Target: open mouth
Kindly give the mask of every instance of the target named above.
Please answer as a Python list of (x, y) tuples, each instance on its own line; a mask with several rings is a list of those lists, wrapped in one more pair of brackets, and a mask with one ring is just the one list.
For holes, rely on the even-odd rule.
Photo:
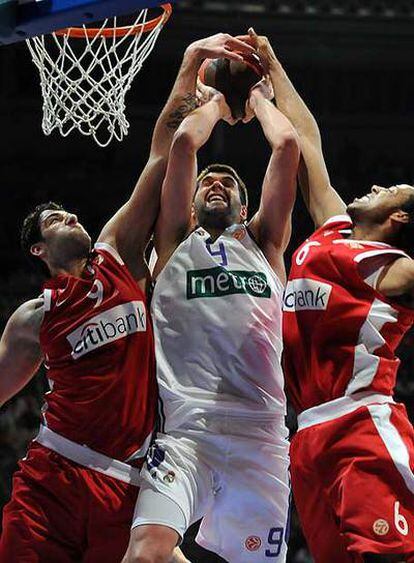
[(359, 198), (355, 198), (355, 200), (353, 201), (362, 202), (367, 202), (371, 199), (370, 195), (367, 195), (363, 196)]
[(207, 203), (212, 203), (219, 202), (227, 204), (227, 198), (222, 194), (217, 193), (213, 193), (208, 196), (206, 200)]

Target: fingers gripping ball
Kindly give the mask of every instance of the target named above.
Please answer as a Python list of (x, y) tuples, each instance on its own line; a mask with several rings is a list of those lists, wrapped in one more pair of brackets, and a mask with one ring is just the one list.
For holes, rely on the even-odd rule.
[(206, 59), (202, 64), (199, 71), (200, 80), (205, 84), (219, 90), (225, 97), (227, 103), (231, 109), (232, 117), (236, 119), (245, 117), (245, 108), (251, 87), (259, 81), (263, 76), (263, 69), (259, 59), (255, 54), (250, 54), (240, 53), (243, 57), (244, 61), (235, 61), (224, 58), (216, 59)]

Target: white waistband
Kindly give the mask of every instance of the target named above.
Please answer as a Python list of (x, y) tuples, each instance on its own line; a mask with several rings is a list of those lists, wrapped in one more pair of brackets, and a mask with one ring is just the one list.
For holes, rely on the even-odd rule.
[(375, 403), (393, 403), (395, 402), (392, 396), (376, 394), (369, 391), (365, 392), (356, 393), (351, 396), (345, 396), (311, 408), (304, 411), (298, 416), (298, 431), (311, 426), (336, 419), (352, 412), (363, 406)]
[(56, 433), (41, 424), (39, 432), (35, 439), (40, 444), (79, 464), (122, 481), (136, 486), (140, 486), (140, 470), (118, 460), (109, 457), (103, 454), (96, 452), (89, 448), (76, 443)]

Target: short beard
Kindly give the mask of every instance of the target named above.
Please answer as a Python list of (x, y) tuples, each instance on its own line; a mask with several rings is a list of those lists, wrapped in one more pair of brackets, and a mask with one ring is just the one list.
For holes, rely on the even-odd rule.
[(235, 211), (228, 207), (224, 210), (216, 210), (218, 209), (210, 210), (203, 207), (198, 209), (196, 214), (197, 216), (197, 221), (198, 225), (205, 228), (220, 229), (225, 229), (240, 220), (240, 216)]
[(62, 241), (54, 248), (54, 254), (59, 257), (56, 261), (56, 265), (65, 267), (69, 264), (79, 260), (87, 259), (89, 257), (91, 250), (90, 238), (86, 237), (72, 238), (70, 240)]

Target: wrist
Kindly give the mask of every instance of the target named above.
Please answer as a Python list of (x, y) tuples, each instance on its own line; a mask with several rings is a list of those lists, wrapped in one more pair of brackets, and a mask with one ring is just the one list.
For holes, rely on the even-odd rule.
[(262, 92), (253, 90), (250, 95), (249, 102), (249, 104), (251, 108), (255, 113), (259, 106), (264, 104), (267, 100), (267, 99)]
[(185, 56), (190, 60), (199, 65), (200, 65), (204, 58), (202, 52), (201, 46), (199, 45), (199, 41), (196, 41), (191, 44), (186, 48), (185, 52)]
[(269, 58), (268, 64), (268, 68), (269, 74), (273, 74), (277, 76), (281, 76), (284, 74), (284, 70), (282, 66), (278, 60), (275, 56), (273, 56)]

